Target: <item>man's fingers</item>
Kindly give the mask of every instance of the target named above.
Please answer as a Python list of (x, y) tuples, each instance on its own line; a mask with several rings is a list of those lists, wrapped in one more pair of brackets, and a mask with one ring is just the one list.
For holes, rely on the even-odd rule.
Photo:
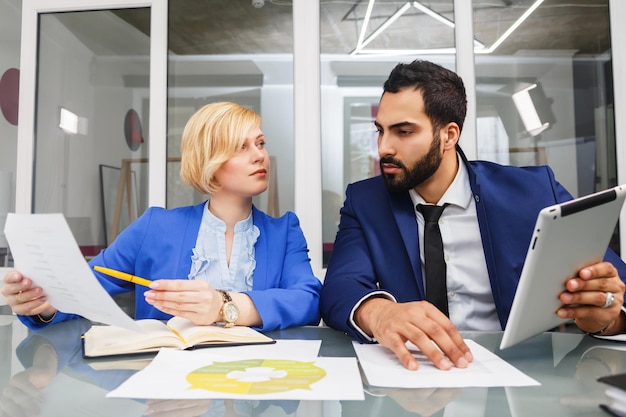
[(418, 362), (406, 346), (405, 342), (410, 341), (439, 369), (447, 370), (453, 367), (465, 368), (473, 359), (471, 352), (459, 332), (449, 319), (431, 304), (427, 302), (416, 302), (403, 304), (391, 303), (371, 314), (375, 319), (371, 328), (373, 336), (380, 344), (392, 350), (402, 364), (408, 369), (414, 370), (418, 368)]
[[(457, 344), (447, 335), (442, 330), (438, 337), (434, 337), (418, 329), (409, 339), (420, 351), (423, 355), (427, 358), (439, 369), (444, 370), (448, 370), (455, 366), (459, 368), (465, 368), (473, 358), (461, 337), (460, 344)], [(407, 369), (416, 370), (419, 366), (417, 360), (403, 342), (399, 341), (394, 343), (385, 345), (393, 351), (400, 361)]]
[(601, 291), (582, 291), (584, 292), (570, 293), (565, 292), (560, 294), (559, 299), (565, 306), (574, 306), (587, 305), (597, 307), (603, 307), (607, 301), (607, 297), (611, 297), (607, 294), (612, 294), (612, 300), (611, 304), (605, 308), (609, 308), (619, 310), (624, 302), (623, 293), (619, 292)]
[(582, 268), (579, 272), (579, 276), (582, 280), (586, 280), (604, 277), (608, 277), (617, 276), (617, 271), (615, 267), (609, 262), (601, 262)]
[(465, 368), (473, 359), (469, 348), (456, 328), (445, 315), (438, 310), (429, 311), (428, 316), (431, 320), (426, 322), (421, 328), (422, 332), (414, 342), (422, 351), (440, 369), (449, 369), (449, 366), (455, 366), (459, 368)]
[(442, 353), (432, 341), (426, 338), (425, 340), (417, 345), (421, 352), (439, 369), (443, 370), (447, 370), (451, 369), (454, 365), (452, 361)]
[(394, 353), (399, 360), (407, 369), (412, 370), (416, 370), (419, 368), (419, 364), (415, 358), (407, 348), (405, 344), (399, 341), (398, 343), (388, 346)]

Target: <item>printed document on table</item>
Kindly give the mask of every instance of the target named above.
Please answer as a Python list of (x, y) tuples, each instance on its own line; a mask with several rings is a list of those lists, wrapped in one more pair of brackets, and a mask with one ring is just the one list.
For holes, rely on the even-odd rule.
[(262, 345), (245, 349), (232, 348), (218, 349), (209, 348), (192, 351), (183, 351), (175, 349), (161, 349), (150, 365), (136, 373), (106, 396), (110, 398), (170, 399), (231, 399), (254, 400), (364, 400), (361, 378), (355, 358), (335, 357), (316, 357), (321, 341), (297, 340), (277, 340), (276, 344)]
[(524, 386), (531, 386), (540, 384), (474, 341), (465, 339), (465, 342), (472, 352), (474, 360), (467, 368), (453, 368), (447, 371), (439, 370), (419, 350), (414, 344), (407, 343), (408, 348), (419, 363), (418, 371), (412, 371), (405, 368), (390, 349), (376, 344), (361, 344), (357, 342), (352, 342), (360, 364), (370, 386), (379, 387), (410, 388), (450, 388), (473, 387)]
[(133, 330), (141, 331), (140, 327), (123, 311), (100, 284), (82, 255), (63, 214), (22, 214), (8, 213), (5, 227), (5, 233), (14, 261), (15, 268), (39, 286), (43, 288), (48, 298), (48, 302), (60, 311), (77, 314), (95, 322), (124, 327)]

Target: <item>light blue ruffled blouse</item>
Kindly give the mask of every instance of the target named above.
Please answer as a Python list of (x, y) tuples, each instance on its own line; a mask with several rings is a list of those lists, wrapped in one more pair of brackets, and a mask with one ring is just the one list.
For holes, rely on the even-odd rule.
[(212, 214), (208, 208), (209, 202), (207, 202), (203, 211), (203, 215), (195, 247), (192, 251), (192, 264), (188, 279), (206, 280), (213, 288), (239, 292), (252, 290), (253, 274), (256, 265), (254, 246), (260, 233), (259, 229), (253, 224), (252, 213), (245, 219), (238, 222), (235, 226), (231, 255), (229, 264), (226, 257), (226, 244), (225, 239), (226, 225), (223, 221)]

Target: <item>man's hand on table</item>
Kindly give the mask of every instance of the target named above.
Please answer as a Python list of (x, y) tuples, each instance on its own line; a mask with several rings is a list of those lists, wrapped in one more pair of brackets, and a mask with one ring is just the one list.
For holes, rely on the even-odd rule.
[(399, 303), (383, 298), (371, 298), (363, 303), (356, 311), (354, 317), (356, 324), (364, 331), (371, 336), (381, 345), (391, 349), (406, 368), (412, 370), (418, 370), (419, 364), (404, 344), (409, 341), (418, 347), (423, 354), (430, 359), (437, 368), (447, 370), (455, 366), (459, 368), (466, 368), (473, 359), (471, 352), (456, 328), (445, 315), (429, 302), (424, 301), (404, 303)]

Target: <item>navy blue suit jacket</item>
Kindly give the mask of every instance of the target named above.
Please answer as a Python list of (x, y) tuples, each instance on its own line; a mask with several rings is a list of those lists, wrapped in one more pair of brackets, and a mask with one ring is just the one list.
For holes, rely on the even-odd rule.
[[(408, 192), (396, 193), (388, 191), (381, 175), (348, 185), (338, 231), (323, 286), (320, 301), (322, 317), (329, 326), (341, 330), (362, 341), (363, 337), (350, 324), (350, 312), (359, 300), (379, 288), (392, 294), (400, 302), (420, 301), (425, 298), (419, 253), (418, 227), (412, 202)], [(547, 166), (523, 167), (506, 166), (484, 161), (467, 161), (461, 151), (461, 157), (468, 170), (471, 188), (476, 204), (478, 220), (494, 302), (502, 328), (506, 325), (538, 212), (544, 207), (572, 199), (571, 195), (557, 182), (551, 169)], [(606, 259), (615, 265), (623, 281), (626, 277), (626, 266), (613, 251), (608, 249)]]

